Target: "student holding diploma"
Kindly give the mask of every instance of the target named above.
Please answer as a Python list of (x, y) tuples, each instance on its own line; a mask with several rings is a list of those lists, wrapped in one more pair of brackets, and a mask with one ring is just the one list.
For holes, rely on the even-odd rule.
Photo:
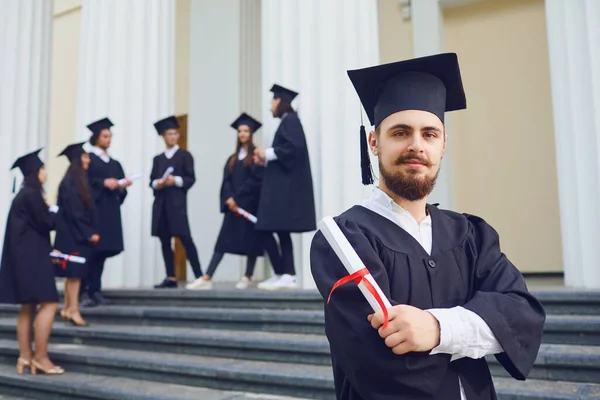
[(197, 250), (191, 235), (187, 213), (187, 192), (195, 184), (194, 160), (191, 154), (178, 146), (179, 134), (179, 125), (175, 116), (170, 116), (159, 121), (154, 124), (156, 130), (162, 137), (166, 146), (165, 152), (154, 157), (152, 170), (150, 176), (150, 185), (154, 192), (154, 199), (152, 218), (152, 236), (160, 238), (166, 273), (166, 278), (154, 288), (177, 288), (174, 266), (174, 255), (171, 242), (173, 237), (178, 237), (185, 249), (186, 254), (196, 278), (203, 276)]
[(86, 278), (82, 280), (80, 305), (86, 307), (108, 304), (107, 300), (101, 295), (101, 281), (106, 259), (120, 254), (124, 249), (121, 213), (121, 207), (127, 195), (127, 187), (131, 185), (131, 181), (125, 180), (120, 183), (118, 181), (126, 177), (120, 163), (108, 155), (107, 151), (111, 144), (112, 134), (110, 128), (114, 125), (107, 117), (88, 125), (92, 135), (89, 141), (93, 146), (90, 156), (90, 165), (88, 171), (88, 177), (96, 211), (97, 231), (101, 238), (90, 257), (88, 264), (88, 273)]
[[(6, 227), (0, 267), (0, 303), (21, 304), (17, 320), (17, 337), (19, 345), (19, 356), (16, 366), (17, 373), (21, 374), (28, 368), (33, 375), (38, 371), (48, 374), (61, 374), (65, 371), (52, 363), (47, 354), (47, 347), (59, 300), (50, 253), (51, 249), (50, 233), (55, 227), (55, 214), (51, 212), (43, 197), (43, 185), (47, 177), (43, 162), (37, 157), (41, 149), (17, 159), (12, 168), (20, 168), (24, 177), (22, 188), (14, 198), (9, 212)], [(32, 333), (32, 323), (35, 327), (34, 337), (35, 353), (31, 349)]]
[[(66, 156), (71, 162), (59, 186), (57, 206), (59, 207), (56, 226), (55, 248), (64, 254), (74, 255), (88, 259), (93, 251), (93, 246), (99, 242), (100, 237), (95, 228), (95, 209), (87, 174), (90, 163), (90, 156), (83, 148), (83, 143), (76, 143), (66, 147), (59, 156)], [(64, 307), (61, 313), (62, 318), (76, 326), (89, 326), (80, 314), (78, 298), (79, 294), (81, 279), (87, 275), (88, 265), (71, 262), (65, 260), (55, 266), (56, 276), (65, 277), (65, 296)]]
[(254, 223), (239, 214), (240, 208), (254, 215), (257, 210), (264, 167), (256, 165), (253, 160), (253, 152), (255, 147), (251, 136), (263, 125), (258, 121), (244, 112), (230, 125), (237, 131), (237, 141), (235, 153), (228, 157), (224, 170), (220, 194), (220, 210), (224, 215), (223, 222), (207, 272), (204, 276), (189, 284), (188, 289), (209, 289), (213, 287), (211, 279), (225, 253), (247, 255), (247, 264), (244, 276), (235, 286), (239, 289), (246, 289), (250, 284), (257, 258), (264, 253), (260, 234), (254, 230)]
[[(363, 184), (373, 183), (368, 151), (378, 158), (380, 179), (370, 198), (333, 219), (360, 259), (359, 271), (366, 269), (374, 280), (389, 303), (387, 314), (365, 300), (370, 297), (350, 281), (348, 272), (332, 248), (339, 250), (341, 241), (332, 240), (326, 223), (320, 225), (325, 230), (317, 232), (311, 246), (311, 270), (320, 294), (329, 301), (325, 306), (325, 328), (330, 345), (337, 398), (347, 400), (375, 399), (382, 400), (492, 400), (497, 398), (485, 356), (493, 354), (508, 373), (517, 380), (525, 380), (534, 364), (540, 345), (545, 318), (544, 308), (529, 292), (521, 273), (501, 251), (498, 233), (480, 217), (440, 209), (426, 202), (436, 182), (448, 138), (444, 123), (445, 112), (467, 108), (456, 53), (431, 56), (347, 72), (375, 130), (367, 135), (361, 126), (361, 160)], [(354, 274), (363, 289), (366, 282)]]

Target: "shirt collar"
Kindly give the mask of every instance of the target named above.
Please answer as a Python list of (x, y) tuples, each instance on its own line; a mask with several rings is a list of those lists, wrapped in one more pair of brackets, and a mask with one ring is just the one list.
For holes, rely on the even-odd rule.
[(165, 155), (169, 156), (167, 157), (172, 157), (177, 151), (180, 148), (179, 145), (175, 145), (170, 149), (165, 150)]
[(94, 146), (90, 149), (92, 149), (92, 152), (98, 156), (108, 155), (107, 152), (100, 148), (96, 146)]
[[(372, 192), (371, 199), (376, 203), (396, 213), (410, 218), (416, 221), (410, 212), (404, 209), (400, 206), (389, 196), (383, 191), (377, 187), (375, 187)], [(432, 225), (431, 215), (429, 213), (421, 223), (422, 224)]]

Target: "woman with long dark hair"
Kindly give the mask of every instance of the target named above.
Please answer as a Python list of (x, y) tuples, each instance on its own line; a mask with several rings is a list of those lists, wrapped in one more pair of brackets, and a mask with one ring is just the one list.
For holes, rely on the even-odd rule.
[[(94, 221), (94, 205), (88, 181), (87, 172), (90, 162), (89, 154), (83, 149), (84, 142), (67, 146), (59, 156), (65, 156), (69, 159), (70, 164), (59, 186), (57, 204), (59, 208), (56, 229), (55, 248), (65, 254), (81, 256), (87, 259), (91, 255), (92, 247), (101, 239), (96, 232)], [(80, 264), (64, 261), (56, 267), (56, 276), (65, 278), (65, 299), (61, 317), (75, 326), (88, 326), (87, 322), (82, 318), (79, 308), (79, 295), (81, 279), (87, 276), (87, 264)]]
[(254, 232), (254, 224), (237, 214), (238, 206), (254, 215), (257, 210), (264, 168), (254, 164), (253, 155), (255, 147), (251, 136), (263, 125), (261, 123), (244, 112), (230, 127), (237, 129), (237, 141), (235, 153), (228, 157), (224, 170), (223, 179), (220, 194), (220, 202), (221, 212), (225, 214), (222, 225), (207, 272), (204, 276), (187, 285), (187, 289), (212, 289), (212, 276), (225, 253), (247, 256), (247, 264), (244, 276), (235, 286), (239, 289), (246, 289), (250, 284), (257, 258), (264, 254), (261, 238)]
[[(19, 167), (25, 178), (21, 189), (12, 202), (7, 221), (0, 267), (0, 303), (21, 304), (17, 320), (17, 337), (19, 345), (19, 356), (16, 366), (17, 373), (22, 374), (25, 369), (30, 369), (32, 375), (38, 371), (54, 375), (65, 373), (62, 368), (53, 364), (48, 356), (47, 349), (49, 338), (57, 309), (59, 297), (56, 289), (54, 271), (50, 255), (51, 249), (50, 232), (55, 228), (55, 215), (50, 210), (43, 196), (43, 185), (47, 176), (44, 166), (38, 155), (41, 149), (20, 158), (13, 164), (12, 169)], [(32, 335), (32, 325), (34, 325), (34, 353), (31, 346)]]

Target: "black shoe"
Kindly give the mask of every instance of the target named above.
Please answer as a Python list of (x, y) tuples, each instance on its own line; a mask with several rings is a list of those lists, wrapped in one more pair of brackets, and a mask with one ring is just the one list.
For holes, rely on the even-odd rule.
[(166, 278), (159, 284), (154, 286), (155, 289), (170, 288), (177, 288), (178, 286), (177, 281), (173, 280), (170, 280)]
[(111, 302), (102, 296), (100, 292), (97, 292), (91, 295), (92, 299), (99, 305), (110, 305), (111, 303)]
[(80, 298), (79, 303), (80, 307), (84, 308), (88, 308), (95, 307), (98, 305), (95, 300), (91, 299), (87, 293), (83, 293)]

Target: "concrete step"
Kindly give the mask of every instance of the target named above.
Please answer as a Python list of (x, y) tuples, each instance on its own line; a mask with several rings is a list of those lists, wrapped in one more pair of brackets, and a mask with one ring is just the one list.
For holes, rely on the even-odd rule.
[[(148, 306), (120, 306), (111, 306), (88, 308), (81, 310), (86, 320), (93, 323), (112, 324), (133, 324), (163, 326), (173, 326), (243, 330), (319, 334), (324, 334), (324, 319), (322, 311), (301, 310), (249, 309), (216, 308), (180, 307)], [(0, 305), (0, 317), (14, 317), (18, 311), (18, 306), (10, 305)], [(57, 320), (61, 319), (57, 314)]]
[[(323, 310), (323, 301), (318, 292), (312, 290), (266, 291), (256, 289), (240, 290), (214, 290), (192, 291), (182, 289), (160, 290), (143, 289), (125, 290), (120, 289), (105, 291), (105, 296), (117, 304), (132, 305), (192, 306), (228, 308), (254, 308)], [(573, 315), (577, 314), (594, 315), (600, 315), (600, 291), (584, 291), (565, 288), (552, 290), (533, 290), (532, 292), (543, 304), (548, 314), (558, 314)]]
[(600, 316), (584, 315), (549, 315), (545, 321), (543, 343), (560, 344), (575, 344), (593, 346), (600, 346)]
[(264, 309), (268, 308), (282, 310), (289, 309), (322, 310), (324, 303), (318, 292), (309, 290), (266, 291), (257, 289), (237, 290), (196, 290), (174, 289), (151, 290), (143, 289), (126, 290), (121, 289), (102, 291), (106, 298), (119, 305), (143, 305), (166, 306), (201, 307), (212, 308), (247, 308)]
[[(324, 335), (310, 335), (247, 331), (242, 334), (238, 331), (231, 331), (204, 329), (158, 327), (120, 326), (105, 325), (77, 328), (63, 324), (55, 324), (52, 335), (52, 343), (76, 344), (116, 349), (148, 351), (162, 354), (166, 353), (196, 355), (245, 360), (282, 362), (328, 366), (330, 362), (329, 345)], [(537, 379), (600, 383), (600, 347), (595, 346), (542, 344), (531, 377)], [(14, 341), (14, 322), (10, 320), (0, 320), (0, 338)], [(493, 375), (508, 376), (493, 356), (488, 357)]]
[[(53, 360), (66, 368), (68, 373), (58, 377), (15, 375), (12, 365), (18, 354), (16, 341), (0, 340), (0, 364), (11, 364), (6, 366), (0, 366), (0, 379), (4, 384), (23, 389), (23, 395), (43, 393), (45, 399), (186, 399), (216, 399), (241, 400), (235, 395), (223, 394), (223, 390), (249, 393), (299, 396), (305, 398), (333, 400), (334, 396), (332, 375), (330, 367), (301, 365), (282, 363), (232, 360), (188, 355), (160, 354), (128, 350), (112, 350), (95, 346), (53, 344), (49, 347)], [(529, 380), (522, 382), (495, 376), (494, 381), (500, 400), (540, 400), (544, 399), (567, 400), (588, 400), (600, 398), (600, 385), (555, 381)]]
[[(106, 348), (102, 347), (72, 344), (51, 344), (49, 350), (53, 361), (67, 370), (68, 374), (72, 372), (111, 376), (155, 382), (162, 382), (221, 390), (301, 397), (317, 399), (333, 399), (332, 371), (330, 366), (307, 365), (230, 359), (182, 354), (176, 354)], [(0, 363), (14, 363), (18, 354), (18, 347), (16, 341), (0, 340)]]
[[(552, 345), (544, 344), (541, 347), (533, 369), (530, 374), (531, 379), (555, 381), (565, 381), (600, 384), (600, 347), (594, 346), (566, 345)], [(488, 356), (487, 359), (493, 376), (510, 376), (493, 356)]]
[[(50, 400), (76, 399), (83, 400), (210, 400), (302, 400), (298, 398), (279, 396), (259, 395), (252, 393), (247, 393), (186, 386), (169, 383), (148, 381), (118, 377), (69, 371), (62, 376), (52, 376), (42, 375), (32, 376), (27, 374), (21, 375), (16, 375), (11, 367), (4, 365), (0, 365), (0, 376), (1, 388), (37, 399)], [(22, 397), (4, 397), (0, 396), (1, 400), (28, 400)]]
[[(85, 318), (94, 323), (103, 324), (128, 324), (177, 327), (175, 326), (250, 331), (285, 332), (291, 333), (324, 334), (324, 320), (322, 311), (299, 310), (247, 309), (180, 307), (144, 306), (116, 306), (111, 306), (82, 309)], [(548, 315), (544, 331), (543, 343), (564, 344), (600, 345), (600, 316), (586, 315)], [(0, 305), (0, 318), (15, 318), (19, 308), (11, 305)]]
[(585, 291), (565, 289), (559, 290), (542, 290), (532, 292), (543, 304), (547, 314), (574, 315), (600, 315), (600, 291), (596, 290)]
[[(253, 331), (244, 332), (220, 330), (185, 328), (149, 327), (109, 325), (95, 325), (84, 328), (78, 328), (58, 322), (53, 328), (51, 342), (83, 344), (118, 349), (130, 349), (150, 351), (157, 353), (168, 353), (191, 354), (220, 357), (268, 361), (281, 361), (305, 364), (330, 365), (329, 343), (324, 335), (293, 334)], [(15, 338), (15, 320), (0, 319), (0, 338), (10, 340)]]

